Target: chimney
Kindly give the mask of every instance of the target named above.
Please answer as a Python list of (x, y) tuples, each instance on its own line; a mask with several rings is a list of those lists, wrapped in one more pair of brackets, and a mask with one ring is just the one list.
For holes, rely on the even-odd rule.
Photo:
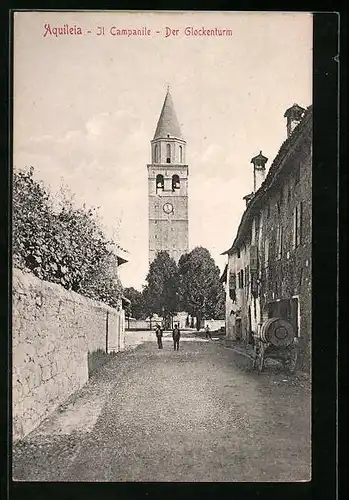
[(254, 195), (253, 191), (252, 193), (248, 194), (242, 198), (244, 199), (246, 203), (246, 208), (247, 206), (253, 197)]
[(305, 109), (301, 107), (297, 104), (296, 103), (291, 107), (289, 108), (285, 111), (284, 116), (287, 120), (287, 138), (289, 138), (298, 124), (299, 124), (302, 118)]
[(254, 189), (254, 193), (259, 189), (263, 182), (265, 178), (265, 173), (266, 169), (265, 165), (268, 160), (268, 158), (262, 155), (262, 151), (260, 151), (260, 154), (251, 159), (251, 163), (253, 163), (253, 169)]

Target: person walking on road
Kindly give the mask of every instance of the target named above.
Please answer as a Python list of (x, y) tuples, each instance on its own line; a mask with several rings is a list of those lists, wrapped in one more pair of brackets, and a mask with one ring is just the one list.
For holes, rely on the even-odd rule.
[(172, 333), (174, 345), (174, 350), (179, 350), (179, 345), (180, 335), (179, 324), (176, 324), (174, 329), (173, 330), (173, 335)]
[(205, 329), (206, 333), (206, 338), (210, 338), (210, 339), (212, 338), (210, 328), (208, 324)]
[(163, 335), (163, 331), (160, 325), (158, 323), (155, 330), (155, 333), (157, 338), (158, 348), (161, 349), (163, 348), (162, 339)]

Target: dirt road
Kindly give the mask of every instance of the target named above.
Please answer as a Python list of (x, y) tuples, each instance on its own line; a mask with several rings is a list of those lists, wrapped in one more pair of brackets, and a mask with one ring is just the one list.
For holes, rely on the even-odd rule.
[(277, 368), (266, 367), (262, 375), (252, 372), (250, 359), (215, 342), (197, 338), (190, 333), (184, 333), (178, 351), (173, 351), (171, 336), (164, 337), (164, 349), (158, 351), (155, 340), (143, 343), (133, 350), (119, 354), (61, 408), (13, 450), (14, 480), (80, 481), (227, 481), (231, 482), (272, 481), (301, 481), (310, 480), (310, 391)]

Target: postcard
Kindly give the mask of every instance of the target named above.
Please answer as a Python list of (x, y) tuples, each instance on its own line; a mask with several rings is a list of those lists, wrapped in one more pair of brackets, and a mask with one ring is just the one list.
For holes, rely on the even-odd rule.
[(306, 12), (99, 11), (18, 11), (14, 13), (13, 50), (13, 146), (12, 397), (13, 481), (116, 482), (298, 482), (311, 481), (311, 425), (312, 258), (313, 16)]

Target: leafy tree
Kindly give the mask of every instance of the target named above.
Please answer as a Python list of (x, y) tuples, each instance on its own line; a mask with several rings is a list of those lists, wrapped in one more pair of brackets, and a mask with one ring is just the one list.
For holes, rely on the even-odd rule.
[(146, 316), (144, 300), (143, 294), (139, 291), (132, 287), (127, 287), (129, 288), (125, 288), (123, 293), (126, 298), (130, 300), (130, 304), (125, 307), (125, 312), (127, 317), (132, 317), (136, 319), (144, 319)]
[(59, 284), (66, 288), (95, 299), (104, 301), (113, 307), (117, 305), (122, 293), (122, 288), (116, 272), (117, 263), (112, 241), (108, 241), (100, 228), (100, 223), (94, 208), (87, 209), (86, 207), (76, 208), (73, 203), (72, 197), (63, 194), (59, 200), (58, 206), (54, 207), (52, 198), (43, 185), (35, 180), (33, 176), (34, 170), (32, 166), (28, 171), (15, 171), (13, 178), (13, 264), (20, 268), (29, 270), (39, 278)]
[(27, 171), (19, 171), (14, 173), (13, 180), (13, 196), (12, 205), (13, 209), (12, 226), (12, 238), (13, 260), (15, 265), (20, 268), (27, 268), (33, 270), (41, 267), (42, 261), (40, 249), (46, 250), (47, 233), (52, 233), (52, 226), (50, 216), (51, 207), (50, 198), (43, 185), (33, 180), (33, 166)]
[(201, 320), (205, 318), (214, 318), (223, 317), (224, 313), (224, 291), (223, 286), (220, 282), (220, 271), (207, 249), (202, 247), (196, 247), (189, 253), (181, 256), (178, 267), (180, 278), (180, 298), (181, 308), (186, 311), (192, 316), (196, 318), (196, 329), (200, 329)]
[(150, 266), (148, 274), (146, 278), (147, 284), (143, 292), (146, 309), (150, 316), (155, 313), (165, 318), (165, 322), (169, 325), (171, 316), (178, 311), (178, 269), (175, 261), (170, 257), (168, 253), (164, 251), (160, 251)]
[(119, 278), (117, 274), (117, 257), (111, 252), (106, 253), (105, 257), (100, 259), (97, 265), (88, 272), (79, 284), (78, 290), (81, 294), (96, 300), (102, 301), (115, 308), (119, 308), (123, 289)]

